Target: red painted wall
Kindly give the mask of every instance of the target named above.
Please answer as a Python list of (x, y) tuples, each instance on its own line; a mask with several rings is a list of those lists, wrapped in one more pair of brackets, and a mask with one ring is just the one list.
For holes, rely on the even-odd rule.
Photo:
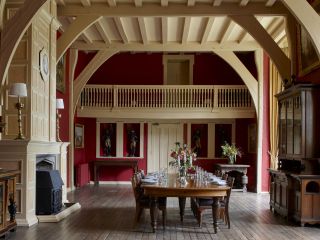
[[(75, 160), (77, 157), (77, 165), (84, 162), (88, 162), (91, 174), (91, 179), (93, 182), (93, 174), (92, 161), (96, 160), (96, 120), (91, 118), (90, 119), (82, 118), (78, 118), (77, 122), (85, 125), (85, 149), (76, 149), (75, 152)], [(101, 181), (129, 181), (132, 174), (132, 169), (127, 167), (101, 167), (99, 174), (100, 178), (98, 179)], [(147, 160), (147, 142), (148, 131), (147, 124), (144, 124), (144, 157), (139, 159), (138, 167), (146, 172)], [(125, 158), (111, 158), (114, 160), (120, 160)], [(103, 160), (108, 161), (107, 157)]]
[[(241, 148), (243, 155), (241, 158), (237, 157), (237, 163), (242, 164), (248, 164), (251, 166), (248, 170), (248, 177), (249, 181), (248, 188), (249, 191), (256, 191), (256, 153), (248, 153), (248, 124), (256, 123), (256, 119), (236, 119), (236, 145)], [(85, 129), (84, 148), (80, 149), (75, 149), (75, 167), (82, 163), (89, 163), (89, 167), (91, 172), (91, 180), (93, 180), (93, 170), (91, 162), (96, 159), (96, 120), (92, 118), (76, 118), (75, 123), (83, 124)], [(132, 174), (132, 169), (124, 167), (117, 167), (107, 168), (108, 167), (100, 169), (100, 181), (129, 181)], [(227, 163), (227, 159), (204, 159), (198, 158), (195, 164), (200, 166), (206, 170), (213, 172), (214, 170), (214, 164), (219, 163)], [(139, 159), (139, 168), (146, 170), (147, 168), (147, 155), (148, 129), (147, 124), (144, 124), (144, 157)], [(183, 134), (187, 136), (187, 130), (186, 128)], [(111, 159), (119, 160), (125, 158), (113, 158)], [(104, 160), (108, 161), (107, 156)]]
[[(100, 67), (93, 75), (87, 84), (95, 84), (136, 85), (163, 85), (163, 72), (162, 53), (153, 53), (149, 54), (141, 53), (137, 53), (133, 54), (129, 53), (120, 53), (113, 56)], [(221, 85), (228, 84), (239, 85), (244, 84), (242, 80), (229, 64), (228, 64), (218, 56), (214, 54), (204, 53), (199, 54), (194, 54), (193, 79), (193, 85)], [(255, 77), (257, 72), (254, 60), (254, 54), (250, 52), (251, 53), (239, 53), (237, 54), (239, 58), (248, 68)], [(82, 54), (78, 62), (86, 57)], [(92, 54), (87, 56), (92, 58)], [(87, 63), (88, 59), (85, 59)], [(79, 67), (80, 70), (83, 67)]]

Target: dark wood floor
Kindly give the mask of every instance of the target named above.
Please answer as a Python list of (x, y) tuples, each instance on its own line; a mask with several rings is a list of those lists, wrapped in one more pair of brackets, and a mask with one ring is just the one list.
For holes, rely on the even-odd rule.
[(186, 208), (185, 219), (183, 223), (179, 222), (178, 201), (174, 198), (170, 198), (168, 204), (168, 212), (167, 227), (164, 232), (161, 227), (154, 235), (151, 230), (149, 211), (145, 211), (139, 224), (134, 224), (135, 204), (131, 186), (103, 186), (95, 187), (91, 185), (82, 188), (68, 194), (68, 199), (72, 202), (80, 202), (82, 209), (74, 213), (59, 223), (40, 223), (30, 228), (22, 227), (18, 227), (16, 233), (10, 233), (10, 240), (25, 240), (96, 240), (113, 239), (117, 240), (134, 239), (197, 239), (201, 240), (214, 239), (260, 239), (264, 240), (299, 239), (320, 239), (320, 227), (300, 227), (294, 224), (286, 222), (283, 218), (274, 216), (270, 211), (268, 203), (269, 199), (267, 194), (261, 194), (249, 193), (245, 194), (237, 192), (232, 192), (230, 205), (231, 229), (229, 229), (223, 224), (219, 224), (218, 233), (214, 235), (212, 224), (211, 211), (208, 211), (204, 218), (204, 223), (202, 228), (197, 227), (197, 222), (193, 216), (189, 206)]

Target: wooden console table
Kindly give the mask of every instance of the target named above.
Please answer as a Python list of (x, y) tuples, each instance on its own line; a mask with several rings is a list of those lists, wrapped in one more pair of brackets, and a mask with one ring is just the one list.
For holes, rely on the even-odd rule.
[(97, 185), (99, 184), (99, 168), (102, 166), (121, 166), (132, 167), (133, 170), (137, 169), (138, 165), (138, 161), (137, 159), (127, 160), (113, 160), (107, 159), (109, 160), (97, 160), (93, 161), (94, 175), (94, 184)]
[(0, 169), (0, 203), (1, 201), (0, 212), (1, 215), (0, 220), (0, 238), (7, 236), (9, 231), (13, 232), (16, 228), (17, 224), (15, 218), (17, 207), (15, 203), (16, 199), (16, 177), (20, 172), (16, 170), (8, 170)]
[[(248, 191), (246, 186), (248, 182), (247, 172), (247, 168), (251, 167), (249, 166), (251, 165), (235, 164), (215, 164), (215, 169), (220, 170), (222, 174), (225, 173), (232, 172), (230, 171), (235, 171), (239, 172), (243, 174), (241, 181), (243, 187), (242, 190), (244, 192)], [(232, 190), (236, 190), (238, 189), (234, 189)]]

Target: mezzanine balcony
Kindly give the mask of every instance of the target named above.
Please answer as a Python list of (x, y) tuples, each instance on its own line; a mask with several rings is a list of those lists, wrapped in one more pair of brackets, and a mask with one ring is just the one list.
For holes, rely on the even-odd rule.
[(251, 96), (246, 86), (242, 85), (87, 85), (83, 90), (81, 94), (78, 106), (77, 115), (81, 117), (112, 118), (131, 118), (154, 119), (188, 119), (211, 118), (251, 118), (255, 117), (255, 110)]

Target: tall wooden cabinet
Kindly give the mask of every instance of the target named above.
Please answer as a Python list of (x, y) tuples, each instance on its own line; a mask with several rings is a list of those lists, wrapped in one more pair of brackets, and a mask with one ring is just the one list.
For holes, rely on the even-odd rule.
[(270, 170), (270, 205), (271, 209), (283, 216), (297, 220), (303, 225), (306, 223), (320, 223), (320, 126), (320, 85), (298, 84), (287, 89), (277, 95), (279, 107), (279, 145), (278, 170)]
[(13, 231), (16, 227), (16, 222), (15, 218), (16, 208), (15, 202), (16, 194), (15, 185), (16, 187), (16, 175), (20, 172), (18, 171), (9, 171), (2, 169), (0, 169), (0, 237), (4, 235), (9, 231)]

